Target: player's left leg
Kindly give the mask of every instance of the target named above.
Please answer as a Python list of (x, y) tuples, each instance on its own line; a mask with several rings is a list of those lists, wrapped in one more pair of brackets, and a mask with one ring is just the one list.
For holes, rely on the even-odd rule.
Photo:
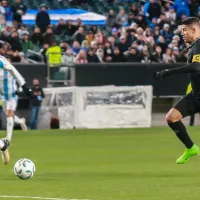
[(186, 146), (186, 150), (184, 152), (177, 160), (177, 164), (183, 164), (189, 160), (192, 156), (199, 154), (199, 147), (193, 143), (184, 125), (181, 121), (181, 119), (187, 116), (189, 116), (198, 112), (199, 112), (200, 108), (196, 101), (191, 93), (181, 99), (167, 114), (166, 119), (170, 128), (174, 131), (176, 135), (182, 143)]
[(26, 119), (24, 118), (19, 118), (18, 116), (14, 115), (14, 121), (15, 123), (20, 125), (22, 129), (22, 130), (27, 131), (28, 129), (26, 123)]

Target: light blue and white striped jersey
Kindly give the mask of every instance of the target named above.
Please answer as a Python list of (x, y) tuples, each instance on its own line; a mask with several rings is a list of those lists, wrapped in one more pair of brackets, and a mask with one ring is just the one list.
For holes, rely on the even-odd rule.
[(25, 82), (23, 78), (10, 62), (4, 57), (2, 56), (0, 56), (0, 93), (4, 99), (5, 100), (7, 101), (13, 98), (16, 98), (16, 93), (15, 95), (17, 88), (16, 81), (16, 79), (20, 86), (22, 86)]

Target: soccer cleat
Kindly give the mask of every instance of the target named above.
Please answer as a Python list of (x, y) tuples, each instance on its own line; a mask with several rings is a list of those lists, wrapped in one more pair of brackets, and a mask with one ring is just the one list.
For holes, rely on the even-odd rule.
[(187, 162), (190, 158), (196, 155), (199, 155), (199, 148), (198, 146), (194, 144), (190, 149), (186, 149), (184, 152), (176, 161), (177, 164), (183, 164)]
[(1, 139), (3, 140), (5, 144), (1, 152), (2, 158), (3, 163), (6, 165), (9, 163), (10, 157), (9, 151), (8, 148), (10, 144), (11, 143), (7, 140), (5, 139)]
[(27, 119), (23, 118), (21, 119), (23, 123), (20, 124), (20, 125), (23, 131), (24, 129), (25, 133), (28, 129), (26, 124), (26, 120)]

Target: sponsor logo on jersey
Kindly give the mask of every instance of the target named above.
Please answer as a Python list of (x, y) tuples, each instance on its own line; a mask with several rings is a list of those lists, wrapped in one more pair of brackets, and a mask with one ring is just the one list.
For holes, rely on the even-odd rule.
[(193, 62), (200, 62), (200, 54), (196, 54), (198, 55), (194, 55), (192, 61)]

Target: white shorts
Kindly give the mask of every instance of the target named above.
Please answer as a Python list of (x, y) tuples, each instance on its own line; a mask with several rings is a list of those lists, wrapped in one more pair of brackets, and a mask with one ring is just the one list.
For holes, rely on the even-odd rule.
[(8, 100), (6, 101), (7, 100), (3, 100), (3, 102), (2, 106), (5, 113), (7, 113), (8, 110), (16, 111), (17, 105), (17, 98), (12, 98)]

